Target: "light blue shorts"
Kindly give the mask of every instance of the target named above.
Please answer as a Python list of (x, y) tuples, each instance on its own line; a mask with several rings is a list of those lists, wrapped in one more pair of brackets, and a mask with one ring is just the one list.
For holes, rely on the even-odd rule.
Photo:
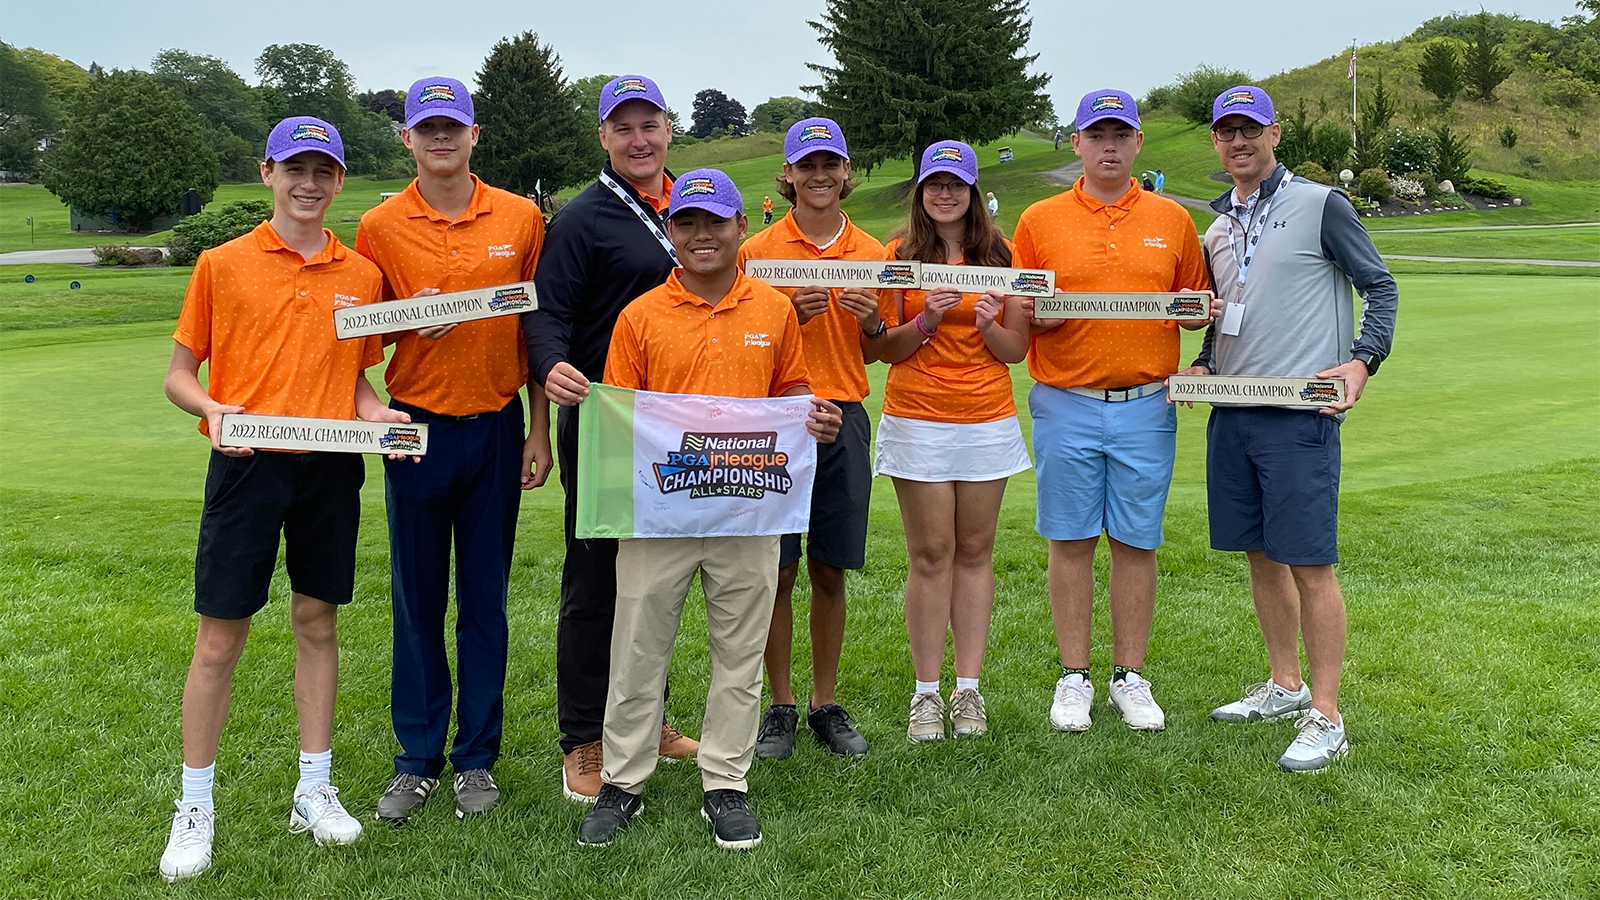
[(1098, 537), (1103, 531), (1121, 543), (1143, 549), (1156, 549), (1163, 541), (1162, 523), (1176, 455), (1176, 409), (1167, 403), (1164, 391), (1126, 402), (1107, 402), (1037, 383), (1030, 392), (1037, 489), (1036, 531), (1049, 540), (1080, 540)]

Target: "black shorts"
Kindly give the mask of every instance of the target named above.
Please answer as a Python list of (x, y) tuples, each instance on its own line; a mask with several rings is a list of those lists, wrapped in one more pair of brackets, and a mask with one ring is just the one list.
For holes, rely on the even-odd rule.
[[(831, 444), (819, 444), (810, 520), (810, 531), (805, 543), (805, 552), (818, 562), (853, 571), (864, 567), (872, 481), (870, 420), (861, 403), (837, 402), (844, 416), (837, 440)], [(781, 542), (780, 569), (795, 565), (802, 557), (801, 534), (783, 535)]]
[(296, 453), (261, 451), (245, 457), (231, 457), (213, 450), (208, 468), (195, 569), (195, 611), (201, 615), (223, 619), (247, 619), (266, 605), (282, 532), (286, 543), (286, 567), (292, 591), (334, 604), (348, 604), (353, 596), (356, 539), (359, 525), (359, 493), (366, 475), (361, 455), (337, 453)]

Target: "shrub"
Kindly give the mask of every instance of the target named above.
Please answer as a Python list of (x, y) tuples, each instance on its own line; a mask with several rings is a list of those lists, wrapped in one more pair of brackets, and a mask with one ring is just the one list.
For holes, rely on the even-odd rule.
[(193, 265), (202, 251), (218, 246), (250, 231), (271, 215), (272, 209), (270, 201), (260, 200), (249, 200), (226, 203), (182, 220), (173, 230), (173, 235), (168, 241), (169, 262), (173, 265)]
[(1330, 185), (1334, 183), (1333, 176), (1322, 166), (1314, 161), (1307, 160), (1294, 167), (1294, 174), (1298, 177), (1320, 184)]
[(1499, 141), (1502, 147), (1510, 149), (1515, 148), (1518, 138), (1518, 134), (1514, 126), (1509, 123), (1504, 125), (1499, 133)]
[(1449, 180), (1458, 183), (1466, 177), (1470, 162), (1470, 153), (1465, 141), (1453, 133), (1448, 125), (1442, 125), (1434, 132), (1435, 148), (1435, 166), (1432, 170), (1440, 180)]
[(1426, 194), (1423, 184), (1418, 180), (1399, 175), (1395, 175), (1390, 180), (1393, 196), (1401, 200), (1416, 201), (1422, 200)]
[(93, 247), (92, 252), (96, 259), (99, 266), (139, 266), (145, 264), (145, 259), (139, 251), (126, 244), (109, 244)]
[(1195, 124), (1210, 126), (1213, 100), (1222, 92), (1236, 85), (1251, 83), (1250, 77), (1242, 71), (1224, 69), (1207, 65), (1202, 65), (1181, 76), (1171, 87), (1171, 107), (1186, 119)]
[(1513, 195), (1511, 189), (1501, 182), (1486, 178), (1464, 177), (1456, 182), (1457, 192), (1474, 194), (1487, 199), (1500, 200), (1511, 199)]
[(1431, 197), (1436, 196), (1439, 192), (1439, 188), (1437, 180), (1431, 172), (1423, 171), (1421, 172), (1412, 173), (1411, 177), (1418, 181), (1421, 185), (1424, 191), (1425, 196)]
[(1357, 188), (1360, 195), (1379, 203), (1386, 201), (1392, 197), (1392, 189), (1389, 177), (1381, 168), (1369, 168), (1361, 171), (1357, 180)]
[(1412, 172), (1433, 169), (1435, 151), (1433, 137), (1426, 132), (1412, 129), (1396, 128), (1391, 133), (1385, 159), (1387, 170), (1399, 174), (1407, 174)]

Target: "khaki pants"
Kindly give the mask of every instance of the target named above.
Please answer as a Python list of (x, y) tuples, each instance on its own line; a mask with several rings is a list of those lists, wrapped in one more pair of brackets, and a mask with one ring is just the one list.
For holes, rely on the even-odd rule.
[(775, 600), (780, 538), (776, 536), (697, 538), (646, 538), (620, 541), (617, 559), (617, 597), (610, 658), (610, 682), (604, 718), (602, 781), (636, 794), (656, 768), (664, 704), (663, 692), (682, 611), (695, 573), (700, 571), (705, 598), (712, 673), (698, 754), (704, 790), (730, 789), (745, 791), (759, 723), (763, 656)]

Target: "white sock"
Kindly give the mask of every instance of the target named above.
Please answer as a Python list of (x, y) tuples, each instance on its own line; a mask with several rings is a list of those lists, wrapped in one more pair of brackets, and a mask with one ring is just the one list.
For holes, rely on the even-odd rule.
[(332, 753), (331, 749), (317, 753), (311, 753), (301, 750), (299, 757), (299, 781), (295, 790), (296, 795), (305, 793), (320, 785), (331, 783), (331, 759)]
[(181, 802), (184, 807), (197, 807), (207, 810), (214, 810), (213, 792), (215, 762), (205, 768), (191, 768), (186, 765), (182, 767), (181, 781), (182, 787), (182, 797)]
[(938, 680), (927, 682), (917, 680), (915, 683), (915, 693), (919, 694), (926, 693), (931, 693), (938, 694), (940, 691), (940, 683)]
[(979, 678), (965, 678), (957, 676), (956, 681), (956, 691), (968, 689), (977, 691), (979, 687)]

